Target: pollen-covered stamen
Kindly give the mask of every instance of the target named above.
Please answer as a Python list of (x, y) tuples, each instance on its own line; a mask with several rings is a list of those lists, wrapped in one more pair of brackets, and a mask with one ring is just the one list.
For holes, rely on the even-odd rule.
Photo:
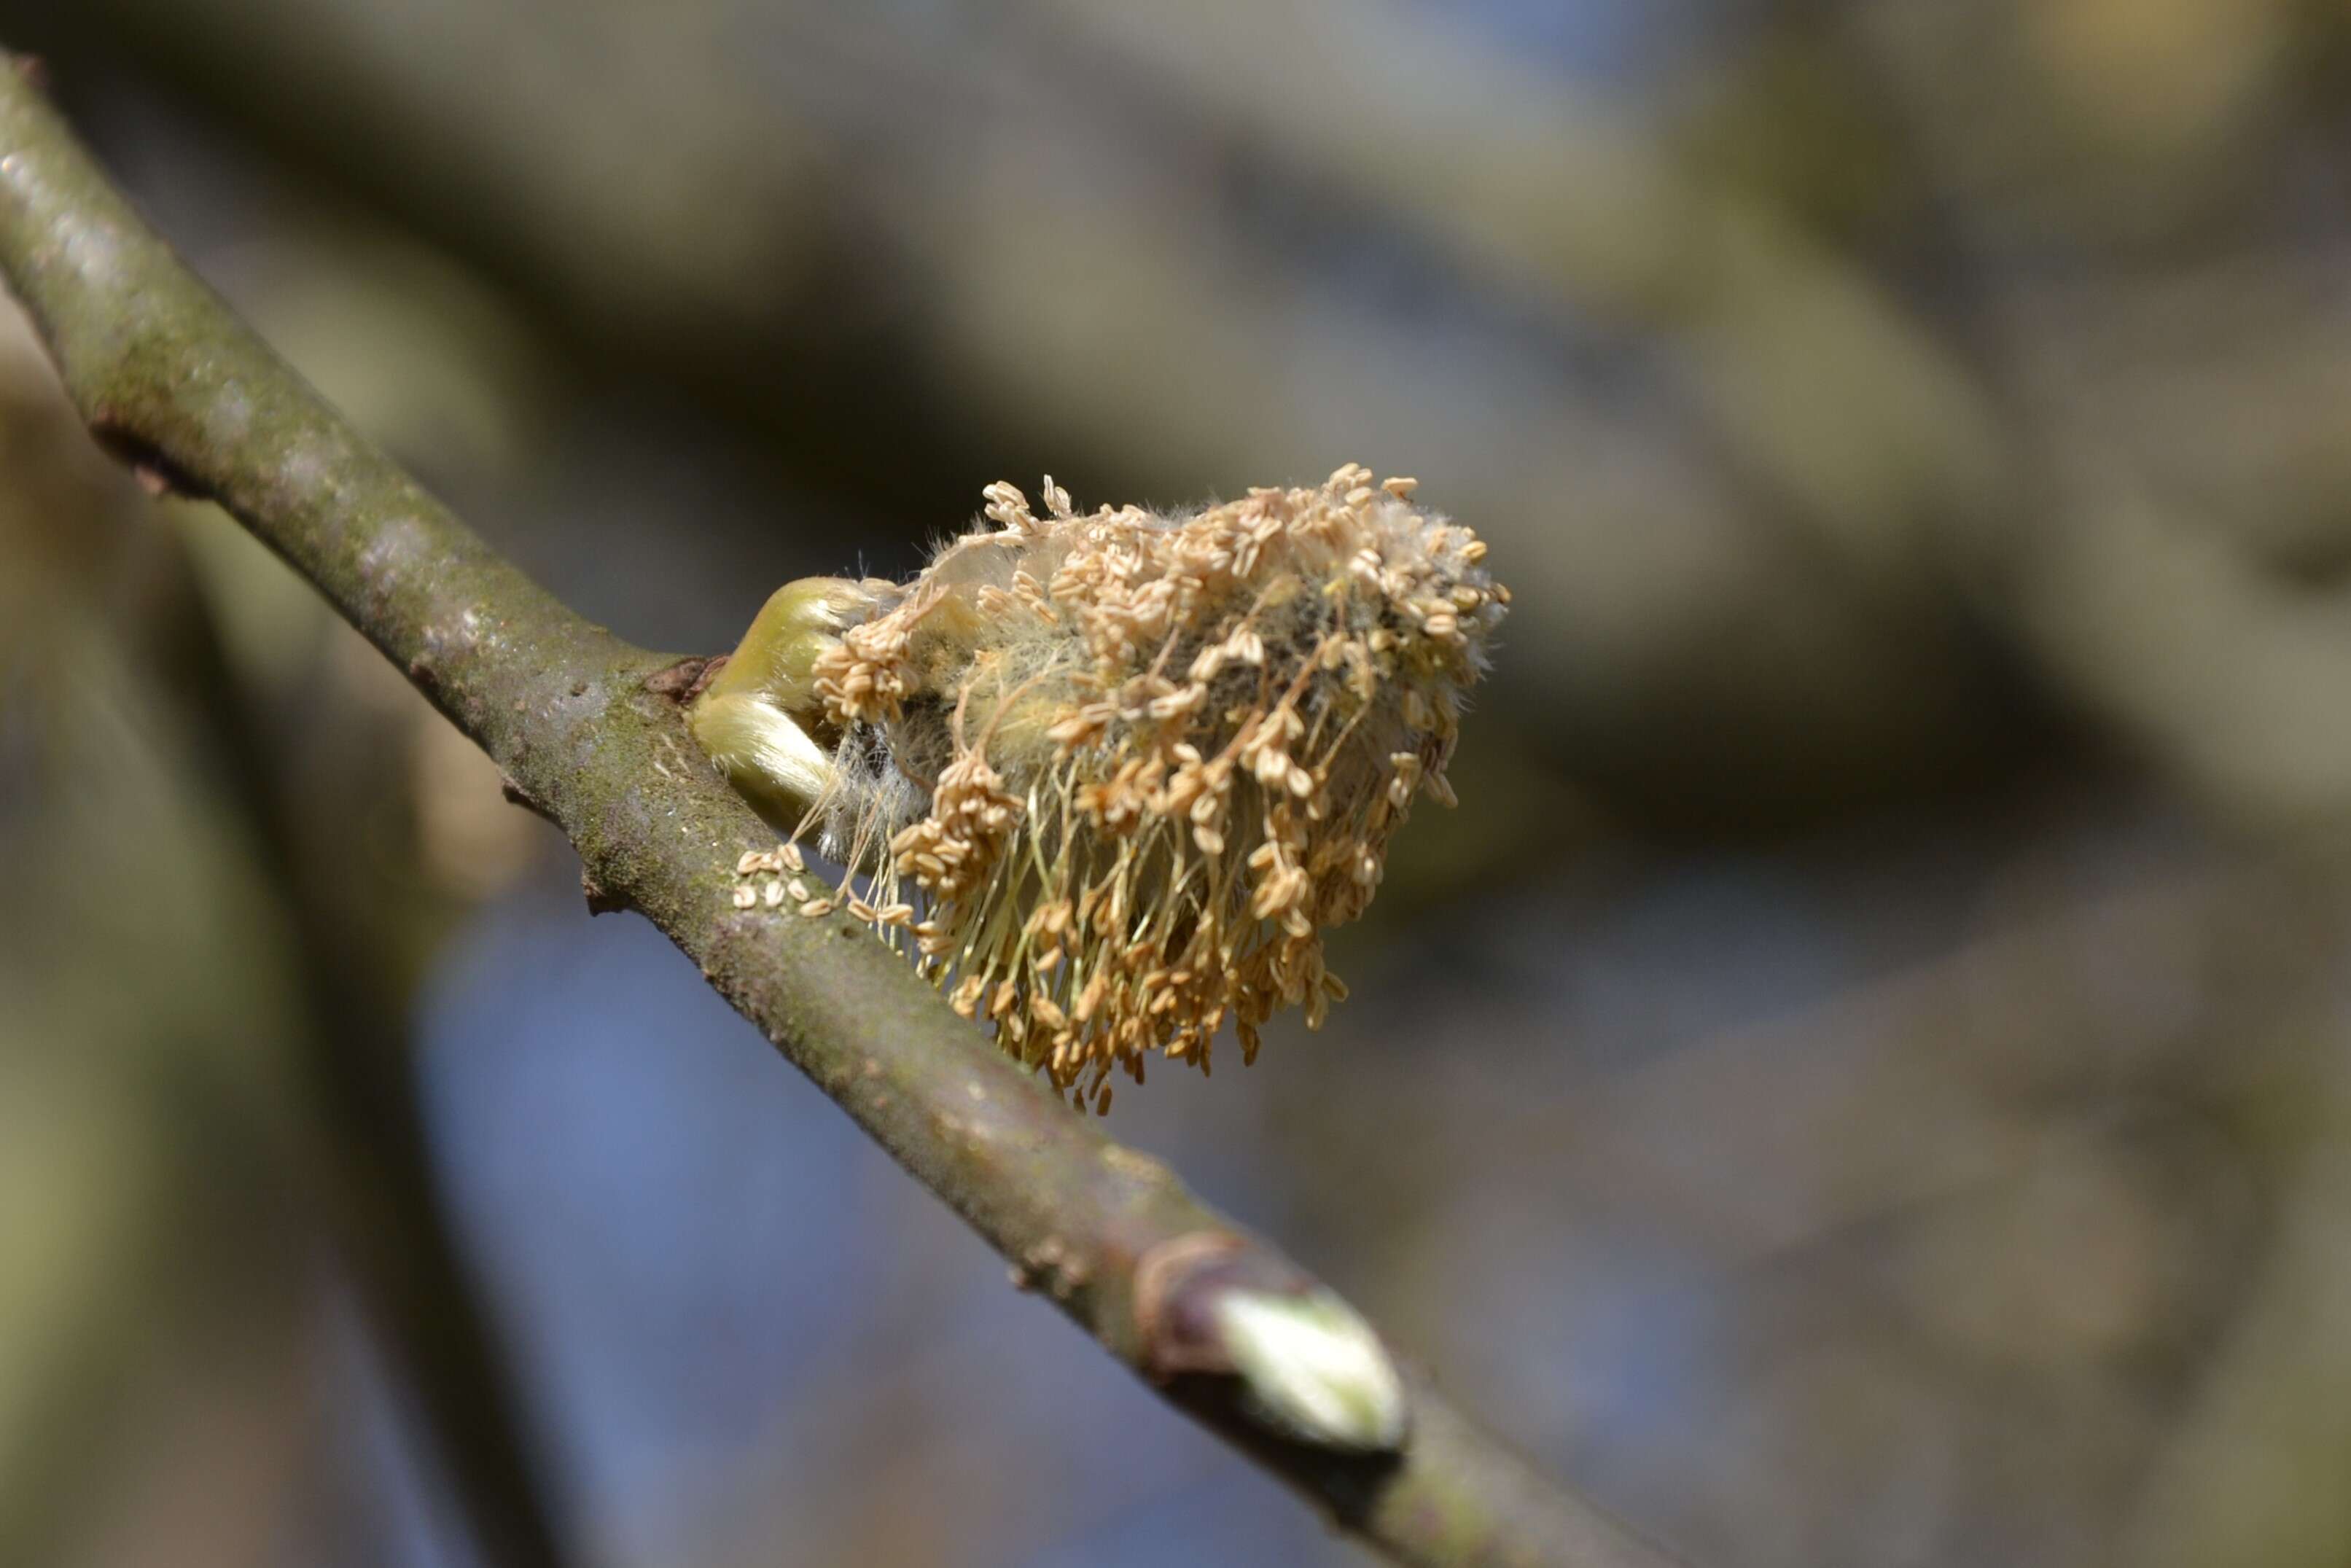
[(985, 528), (951, 543), (904, 590), (862, 585), (872, 613), (826, 632), (804, 675), (815, 729), (833, 738), (827, 788), (808, 816), (828, 852), (870, 879), (840, 898), (907, 950), (966, 1015), (990, 1020), (1005, 1048), (1101, 1106), (1113, 1070), (1139, 1079), (1153, 1050), (1207, 1068), (1217, 1030), (1233, 1023), (1246, 1061), (1275, 1009), (1295, 1004), (1313, 1026), (1344, 989), (1323, 967), (1320, 932), (1362, 913), (1378, 883), (1387, 841), (1420, 793), (1450, 800), (1443, 774), (1463, 699), (1509, 595), (1485, 573), (1476, 536), (1410, 504), (1415, 484), (1348, 465), (1315, 489), (1255, 489), (1240, 500), (1182, 517), (1110, 507), (1081, 517), (1049, 478), (1040, 516), (1011, 485), (988, 487)]

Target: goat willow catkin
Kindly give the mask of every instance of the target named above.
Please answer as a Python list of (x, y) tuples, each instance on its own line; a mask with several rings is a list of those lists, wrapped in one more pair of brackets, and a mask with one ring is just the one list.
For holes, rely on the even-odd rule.
[[(811, 579), (781, 589), (694, 706), (695, 735), (745, 794), (795, 840), (813, 832), (822, 852), (869, 880), (866, 896), (789, 883), (793, 906), (820, 914), (841, 902), (914, 957), (965, 1015), (989, 1019), (1004, 1050), (1102, 1107), (1115, 1069), (1140, 1080), (1151, 1051), (1202, 1066), (1228, 1019), (1248, 1061), (1276, 1007), (1301, 1004), (1311, 1028), (1345, 988), (1324, 967), (1320, 932), (1362, 914), (1381, 877), (1385, 846), (1418, 794), (1453, 803), (1444, 775), (1462, 706), (1510, 595), (1484, 569), (1485, 546), (1471, 531), (1413, 504), (1414, 483), (1347, 465), (1317, 488), (1266, 488), (1196, 513), (1165, 516), (1129, 507), (1079, 517), (1049, 476), (1041, 518), (1009, 484), (987, 489), (984, 528), (946, 545), (911, 583)], [(778, 857), (746, 856), (745, 873), (802, 870), (791, 845)]]

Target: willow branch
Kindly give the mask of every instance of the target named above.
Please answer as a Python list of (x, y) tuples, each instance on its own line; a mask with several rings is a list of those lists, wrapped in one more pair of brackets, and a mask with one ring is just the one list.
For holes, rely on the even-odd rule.
[(1219, 1304), (1237, 1293), (1308, 1298), (1323, 1290), (1301, 1268), (1196, 1201), (1163, 1164), (1115, 1144), (985, 1044), (908, 966), (852, 921), (734, 906), (737, 861), (775, 837), (698, 757), (682, 726), (677, 661), (639, 648), (581, 619), (502, 559), (350, 427), (230, 314), (136, 216), (20, 71), (0, 71), (0, 267), (37, 322), (90, 430), (153, 484), (216, 501), (304, 576), (507, 772), (514, 794), (560, 827), (580, 856), (593, 902), (639, 910), (694, 959), (716, 989), (913, 1174), (1114, 1355), (1187, 1412), (1321, 1503), (1341, 1525), (1405, 1563), (1651, 1568), (1668, 1561), (1588, 1505), (1540, 1479), (1407, 1371), (1408, 1438), (1394, 1452), (1358, 1454), (1285, 1437), (1219, 1357)]

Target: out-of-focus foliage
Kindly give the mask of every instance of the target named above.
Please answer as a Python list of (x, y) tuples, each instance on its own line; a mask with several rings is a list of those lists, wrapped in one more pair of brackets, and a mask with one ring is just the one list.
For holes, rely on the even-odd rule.
[[(2351, 1169), (2340, 841), (2351, 817), (2351, 26), (2317, 0), (1519, 0), (831, 6), (806, 0), (0, 0), (0, 40), (47, 49), (59, 91), (156, 219), (292, 359), (564, 596), (645, 643), (716, 651), (787, 577), (906, 567), (997, 478), (1055, 474), (1083, 501), (1186, 502), (1366, 462), (1479, 528), (1518, 601), (1456, 772), (1467, 810), (1415, 819), (1371, 916), (1332, 949), (1357, 992), (1321, 1036), (1280, 1032), (1255, 1069), (1121, 1095), (1116, 1125), (1319, 1265), (1472, 1406), (1701, 1563), (2335, 1563), (2351, 1548)], [(1285, 1497), (1152, 1408), (757, 1046), (650, 931), (587, 918), (547, 837), (381, 663), (220, 517), (143, 500), (86, 444), (15, 328), (0, 382), (0, 1560), (463, 1563), (447, 1472), (338, 1221), (349, 1111), (320, 1103), (319, 1061), (413, 1044), (424, 1134), (521, 1382), (565, 1529), (590, 1561), (1066, 1563), (1343, 1560)]]

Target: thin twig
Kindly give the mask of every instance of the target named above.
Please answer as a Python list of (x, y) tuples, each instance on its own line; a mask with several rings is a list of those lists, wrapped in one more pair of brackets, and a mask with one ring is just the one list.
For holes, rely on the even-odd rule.
[(1353, 1454), (1288, 1439), (1242, 1399), (1240, 1379), (1204, 1366), (1198, 1336), (1235, 1292), (1304, 1295), (1322, 1289), (1299, 1267), (1196, 1201), (1163, 1164), (1115, 1144), (992, 1050), (898, 958), (853, 922), (734, 905), (737, 861), (775, 837), (694, 755), (664, 671), (676, 664), (585, 622), (520, 574), (350, 427), (228, 312), (141, 222), (20, 71), (0, 69), (0, 267), (37, 324), (91, 430), (152, 484), (214, 499), (297, 569), (505, 770), (514, 792), (564, 830), (601, 899), (639, 909), (697, 962), (710, 983), (890, 1152), (1116, 1357), (1153, 1380), (1166, 1397), (1317, 1500), (1343, 1526), (1403, 1563), (1653, 1568), (1669, 1560), (1535, 1473), (1408, 1375), (1409, 1438), (1395, 1453)]

